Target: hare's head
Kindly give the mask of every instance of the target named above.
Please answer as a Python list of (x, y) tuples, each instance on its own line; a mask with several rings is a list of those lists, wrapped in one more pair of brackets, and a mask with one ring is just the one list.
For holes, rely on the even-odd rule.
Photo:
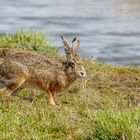
[(67, 73), (71, 75), (71, 74), (81, 78), (86, 76), (86, 73), (83, 66), (82, 62), (77, 54), (77, 52), (80, 46), (80, 39), (78, 38), (74, 38), (71, 45), (68, 43), (66, 39), (62, 36), (61, 37), (63, 41), (64, 47), (64, 48), (66, 55), (67, 59), (65, 63), (66, 68), (67, 72)]

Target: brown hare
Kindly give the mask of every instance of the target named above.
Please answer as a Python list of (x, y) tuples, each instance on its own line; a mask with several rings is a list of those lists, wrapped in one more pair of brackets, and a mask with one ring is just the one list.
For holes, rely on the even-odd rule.
[(78, 38), (74, 38), (72, 42), (72, 45), (70, 46), (66, 39), (62, 36), (61, 37), (63, 41), (64, 47), (64, 48), (66, 55), (66, 61), (59, 60), (55, 58), (51, 58), (43, 55), (35, 54), (26, 52), (22, 53), (22, 52), (15, 53), (7, 57), (0, 65), (0, 88), (7, 87), (4, 91), (4, 96), (8, 97), (14, 92), (18, 90), (18, 89), (27, 88), (37, 89), (46, 92), (48, 95), (49, 101), (51, 105), (56, 105), (56, 104), (53, 97), (54, 93), (62, 91), (72, 84), (77, 78), (80, 78), (85, 77), (86, 73), (83, 66), (81, 61), (77, 54), (78, 48), (79, 50), (80, 41)]

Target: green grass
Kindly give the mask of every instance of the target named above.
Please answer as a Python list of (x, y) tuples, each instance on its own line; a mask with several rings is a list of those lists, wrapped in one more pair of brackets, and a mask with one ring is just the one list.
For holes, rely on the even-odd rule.
[(102, 110), (98, 111), (95, 116), (95, 120), (93, 120), (93, 130), (91, 134), (92, 135), (88, 137), (91, 138), (103, 140), (114, 139), (112, 140), (129, 139), (139, 139), (140, 131), (140, 108), (135, 108), (135, 107), (128, 110), (124, 110), (122, 113), (122, 111), (118, 111), (110, 109)]
[[(16, 140), (21, 139), (29, 140), (33, 139), (38, 140), (44, 140), (48, 139), (53, 140), (57, 139), (60, 140), (140, 140), (140, 106), (139, 108), (140, 101), (140, 67), (136, 68), (131, 66), (125, 67), (115, 67), (111, 65), (104, 64), (94, 60), (84, 58), (84, 65), (87, 72), (87, 77), (84, 79), (80, 79), (75, 82), (72, 86), (61, 94), (57, 94), (55, 98), (58, 104), (58, 107), (53, 107), (49, 105), (46, 95), (42, 93), (36, 93), (32, 102), (22, 99), (26, 96), (30, 96), (30, 91), (25, 89), (20, 93), (20, 97), (13, 97), (8, 100), (4, 100), (0, 97), (0, 139), (5, 140), (14, 139)], [(19, 31), (21, 32), (16, 33), (11, 36), (3, 36), (0, 40), (1, 44), (6, 44), (8, 47), (15, 48), (15, 46), (9, 45), (9, 41), (15, 43), (17, 49), (20, 41), (15, 40), (24, 33), (24, 37), (22, 39), (24, 43), (23, 48), (30, 51), (36, 51), (39, 53), (44, 53), (48, 55), (53, 55), (59, 57), (57, 51), (47, 44), (45, 36), (43, 36), (37, 33), (33, 33), (33, 31), (29, 37), (30, 32)], [(37, 34), (36, 44), (40, 43), (43, 45), (38, 45), (37, 49), (31, 48), (28, 45), (28, 37), (33, 38), (31, 42), (35, 42), (34, 37)], [(40, 48), (43, 46), (47, 46), (44, 50)], [(40, 38), (44, 38), (44, 41), (40, 41)]]
[(4, 46), (11, 48), (15, 48), (26, 50), (36, 51), (40, 53), (47, 54), (51, 56), (56, 56), (58, 53), (57, 48), (52, 47), (51, 43), (48, 41), (46, 41), (46, 34), (42, 34), (38, 32), (33, 32), (32, 30), (28, 31), (24, 31), (22, 28), (21, 30), (17, 32), (12, 34), (13, 35), (7, 35), (7, 34), (0, 37), (0, 47), (6, 47)]

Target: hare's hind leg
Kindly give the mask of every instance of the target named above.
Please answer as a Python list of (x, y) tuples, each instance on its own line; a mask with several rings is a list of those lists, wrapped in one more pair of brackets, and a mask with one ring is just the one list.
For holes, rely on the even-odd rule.
[(25, 81), (29, 78), (29, 72), (27, 67), (26, 66), (19, 63), (15, 61), (9, 60), (5, 60), (0, 66), (0, 82), (3, 83), (4, 87), (6, 87), (6, 90), (3, 91), (3, 94), (7, 97), (8, 97), (15, 91), (23, 85)]
[[(5, 96), (5, 97), (9, 98), (7, 97), (11, 96), (11, 94), (23, 85), (26, 80), (26, 78), (24, 77), (20, 77), (17, 79), (12, 79), (8, 86), (6, 88), (4, 92), (3, 90), (3, 92)], [(13, 81), (13, 82), (12, 83), (12, 81)]]

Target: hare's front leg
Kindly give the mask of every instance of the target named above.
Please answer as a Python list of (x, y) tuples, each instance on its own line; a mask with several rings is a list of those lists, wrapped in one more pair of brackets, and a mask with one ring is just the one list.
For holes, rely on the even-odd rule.
[(54, 93), (53, 93), (49, 91), (47, 92), (48, 94), (48, 99), (50, 104), (54, 106), (56, 106), (56, 104), (54, 100)]

